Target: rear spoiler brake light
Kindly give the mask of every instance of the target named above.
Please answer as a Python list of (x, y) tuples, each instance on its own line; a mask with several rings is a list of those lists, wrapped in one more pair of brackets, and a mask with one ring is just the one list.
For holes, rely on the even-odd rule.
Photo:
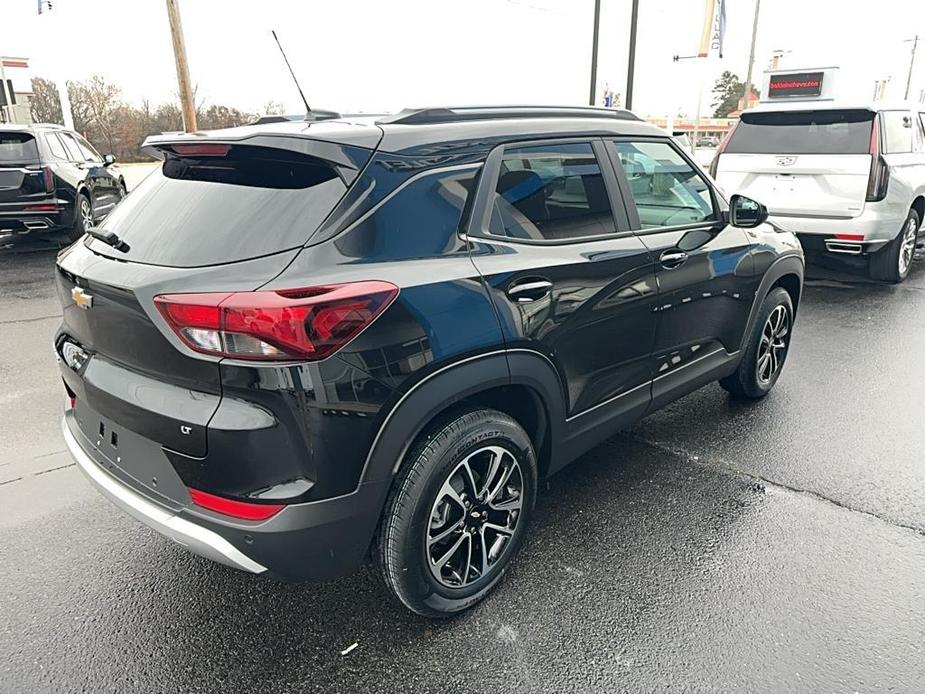
[(168, 148), (175, 153), (182, 156), (226, 156), (230, 149), (230, 145), (217, 143), (193, 143), (191, 144), (174, 144)]

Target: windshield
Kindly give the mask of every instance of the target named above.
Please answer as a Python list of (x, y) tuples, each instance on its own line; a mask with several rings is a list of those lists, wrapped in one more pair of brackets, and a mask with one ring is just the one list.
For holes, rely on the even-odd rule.
[(268, 148), (238, 146), (226, 155), (195, 158), (169, 158), (114, 209), (100, 229), (116, 233), (130, 248), (127, 252), (116, 251), (95, 240), (92, 247), (99, 252), (119, 258), (152, 264), (186, 267), (212, 265), (248, 259), (302, 246), (347, 191), (347, 186), (332, 166), (317, 158)]
[(37, 160), (39, 157), (35, 140), (33, 134), (18, 132), (0, 132), (0, 165), (12, 163), (31, 162)]
[(865, 154), (869, 152), (871, 130), (874, 114), (865, 110), (819, 110), (813, 111), (762, 113), (744, 113), (732, 134), (724, 152), (731, 153), (787, 154)]

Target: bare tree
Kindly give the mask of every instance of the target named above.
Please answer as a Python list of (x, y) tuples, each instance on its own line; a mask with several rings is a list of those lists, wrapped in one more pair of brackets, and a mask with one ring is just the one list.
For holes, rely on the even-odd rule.
[[(125, 103), (119, 86), (108, 82), (101, 76), (95, 75), (84, 81), (68, 82), (68, 90), (76, 129), (102, 152), (115, 154), (121, 161), (136, 161), (146, 159), (139, 146), (151, 134), (183, 130), (183, 122), (177, 99), (154, 105), (147, 99), (142, 100), (140, 107)], [(256, 116), (233, 107), (217, 104), (207, 106), (203, 98), (197, 101), (198, 120), (203, 129), (230, 128), (254, 121)], [(61, 112), (55, 84), (49, 80), (38, 77), (32, 80), (35, 96), (32, 103), (33, 119), (43, 122), (61, 122)]]
[(197, 116), (197, 123), (201, 129), (215, 129), (236, 127), (253, 121), (257, 117), (253, 114), (245, 113), (236, 108), (220, 105), (211, 105)]
[(33, 94), (30, 101), (31, 115), (34, 122), (63, 124), (62, 112), (56, 84), (50, 80), (35, 76), (31, 81), (31, 85)]

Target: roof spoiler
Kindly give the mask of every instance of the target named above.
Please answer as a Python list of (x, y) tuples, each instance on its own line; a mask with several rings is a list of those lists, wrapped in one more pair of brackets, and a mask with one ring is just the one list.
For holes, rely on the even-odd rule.
[(211, 146), (215, 148), (211, 156), (223, 156), (227, 151), (221, 152), (221, 146), (236, 147), (258, 147), (282, 150), (320, 159), (333, 165), (357, 171), (368, 161), (370, 154), (369, 149), (340, 144), (301, 136), (290, 136), (274, 134), (248, 134), (237, 137), (231, 136), (212, 136), (203, 132), (196, 133), (168, 133), (150, 136), (145, 139), (141, 147), (142, 152), (160, 161), (170, 157), (184, 156), (182, 151), (192, 145), (198, 146), (205, 151)]

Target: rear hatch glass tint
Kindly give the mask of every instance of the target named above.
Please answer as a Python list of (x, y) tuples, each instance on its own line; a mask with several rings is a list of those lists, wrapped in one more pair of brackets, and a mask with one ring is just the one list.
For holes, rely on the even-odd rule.
[(764, 113), (743, 113), (725, 148), (725, 153), (790, 154), (867, 154), (869, 150), (872, 124), (874, 115), (871, 111), (859, 110), (825, 110)]
[(6, 132), (0, 131), (0, 167), (8, 166), (14, 164), (35, 163), (39, 157), (36, 141), (32, 134), (23, 132)]
[(118, 251), (99, 241), (92, 241), (92, 250), (115, 258), (157, 265), (192, 267), (229, 263), (272, 254), (302, 245), (342, 198), (348, 187), (338, 166), (318, 158), (287, 150), (243, 145), (215, 148), (219, 155), (199, 156), (168, 156), (161, 168), (150, 175), (109, 215), (102, 228), (116, 233), (130, 248), (126, 251)]

